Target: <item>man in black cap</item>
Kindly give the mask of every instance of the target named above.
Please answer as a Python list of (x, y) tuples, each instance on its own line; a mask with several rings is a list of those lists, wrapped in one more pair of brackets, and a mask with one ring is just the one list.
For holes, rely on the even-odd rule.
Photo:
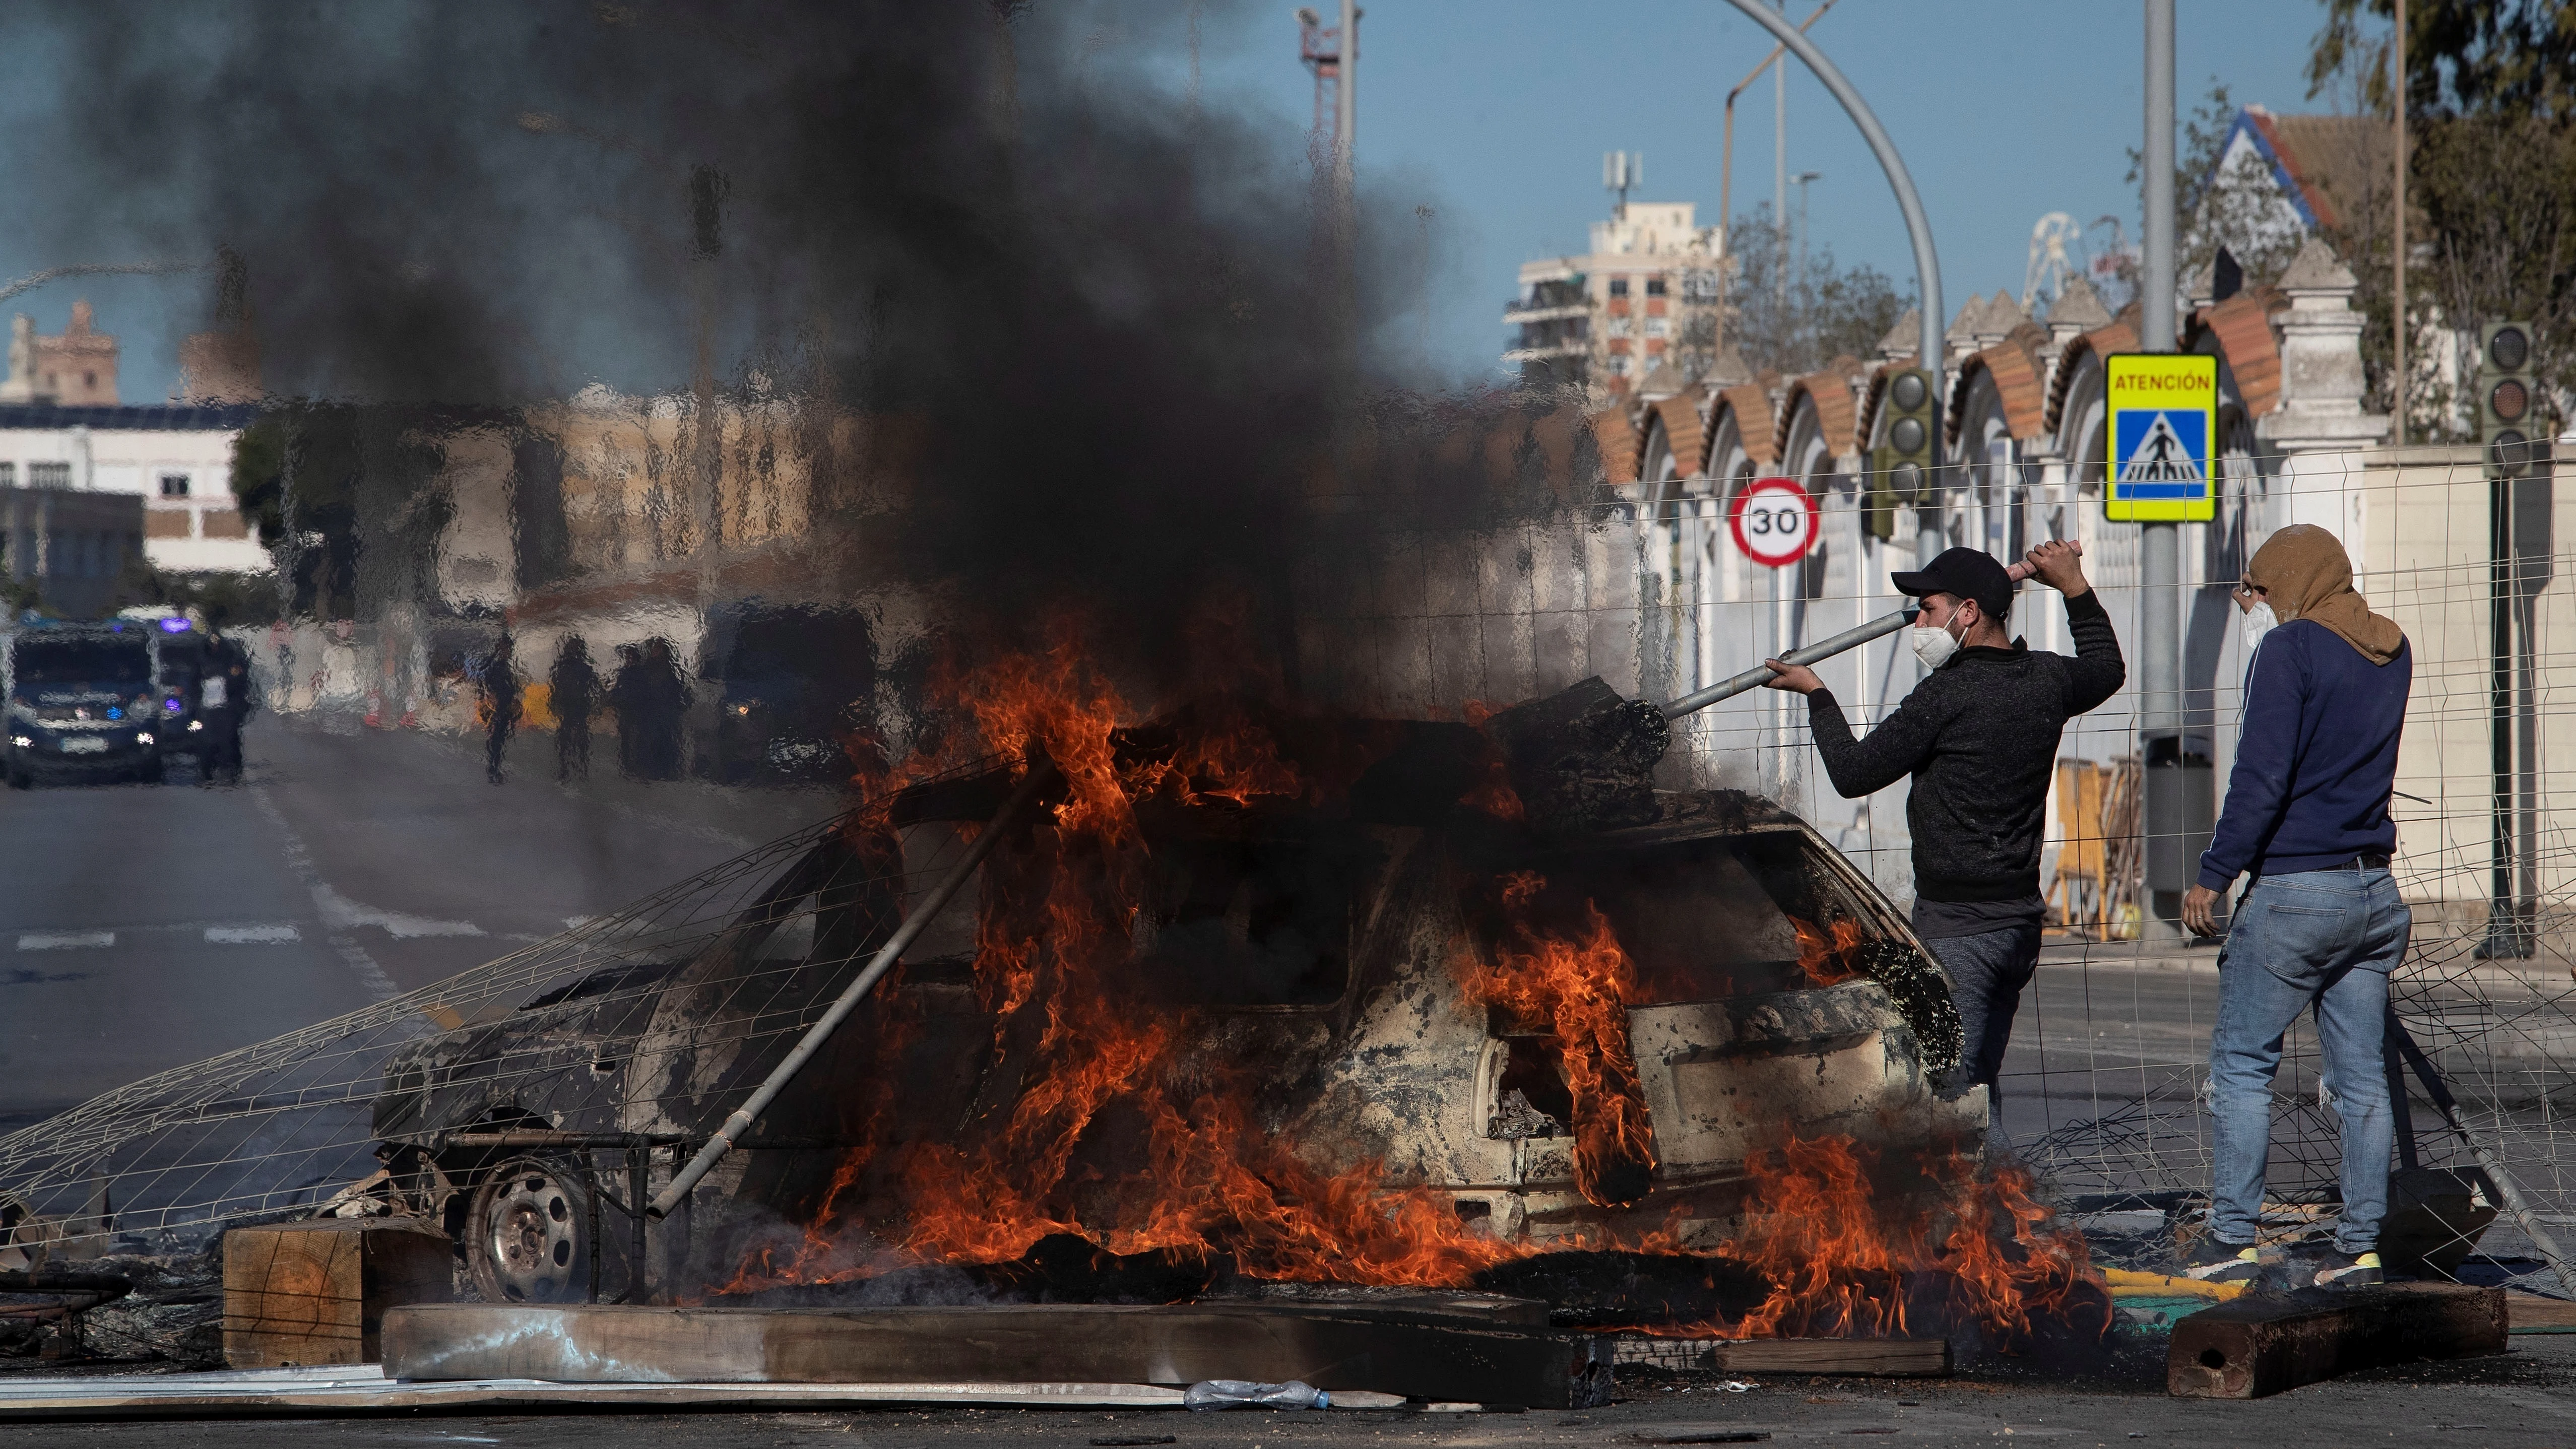
[(1855, 738), (1836, 701), (1811, 669), (1770, 659), (1770, 686), (1806, 695), (1812, 734), (1834, 787), (1845, 799), (1867, 795), (1912, 774), (1907, 810), (1916, 880), (1912, 927), (1945, 969), (1963, 1026), (1961, 1060), (1950, 1085), (1995, 1084), (2021, 992), (2035, 971), (2044, 905), (2039, 889), (2039, 858), (2047, 797), (2063, 725), (2107, 700), (2124, 681), (2124, 664), (2108, 615), (2085, 578), (2075, 546), (2053, 540), (2029, 550), (2027, 572), (2062, 593), (2076, 656), (2032, 651), (2006, 631), (2016, 578), (1982, 550), (1953, 547), (1921, 571), (1894, 573), (1896, 588), (1921, 600), (1909, 640), (1930, 673), (1865, 739)]

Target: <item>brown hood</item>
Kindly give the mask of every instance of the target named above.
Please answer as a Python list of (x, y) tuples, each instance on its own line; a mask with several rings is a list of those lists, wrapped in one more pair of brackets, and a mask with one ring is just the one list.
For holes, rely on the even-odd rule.
[(2243, 573), (2246, 583), (2263, 587), (2276, 617), (2283, 623), (2305, 618), (2329, 628), (2377, 666), (2388, 664), (2405, 644), (2403, 632), (2393, 621), (2373, 612), (2353, 587), (2351, 564), (2340, 542), (2322, 527), (2300, 524), (2277, 530), (2256, 552)]

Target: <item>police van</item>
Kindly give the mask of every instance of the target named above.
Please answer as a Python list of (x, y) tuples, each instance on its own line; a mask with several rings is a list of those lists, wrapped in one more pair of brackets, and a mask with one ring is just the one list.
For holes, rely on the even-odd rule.
[(10, 787), (24, 789), (38, 780), (91, 781), (111, 778), (158, 782), (163, 774), (160, 721), (165, 705), (155, 677), (154, 624), (148, 621), (113, 620), (96, 623), (29, 624), (0, 635), (0, 685), (7, 699), (5, 774)]

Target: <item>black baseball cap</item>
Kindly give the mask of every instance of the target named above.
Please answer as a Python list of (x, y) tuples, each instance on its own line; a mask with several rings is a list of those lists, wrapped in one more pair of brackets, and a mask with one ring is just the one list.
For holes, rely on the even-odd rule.
[(1956, 546), (1943, 552), (1921, 571), (1892, 573), (1892, 583), (1903, 594), (1919, 597), (1934, 593), (1945, 593), (1978, 602), (1985, 616), (1999, 621), (2007, 617), (2016, 586), (2004, 566), (1982, 550)]

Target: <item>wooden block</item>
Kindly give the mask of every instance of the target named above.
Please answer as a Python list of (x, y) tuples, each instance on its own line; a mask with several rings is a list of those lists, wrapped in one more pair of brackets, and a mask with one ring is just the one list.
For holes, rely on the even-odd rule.
[(2513, 1290), (2506, 1290), (2510, 1331), (2514, 1334), (2576, 1332), (2576, 1302)]
[(1953, 1370), (1948, 1343), (1934, 1339), (1837, 1339), (1733, 1340), (1652, 1336), (1632, 1333), (1616, 1337), (1615, 1362), (1677, 1371), (1898, 1377), (1947, 1376)]
[(2308, 1289), (2286, 1294), (2253, 1294), (2183, 1317), (2174, 1326), (2168, 1360), (2168, 1391), (2175, 1396), (2244, 1399), (2261, 1397), (2368, 1367), (2426, 1359), (2454, 1358), (2505, 1352), (2508, 1317), (2503, 1290), (2427, 1282), (2341, 1290)]
[(1946, 1340), (1921, 1338), (1852, 1338), (1848, 1339), (1762, 1339), (1717, 1343), (1714, 1367), (1719, 1372), (1746, 1374), (1791, 1374), (1920, 1377), (1947, 1376), (1952, 1370), (1950, 1347)]
[(1004, 1305), (956, 1308), (750, 1309), (609, 1305), (424, 1305), (395, 1309), (384, 1321), (385, 1372), (403, 1380), (534, 1379), (560, 1382), (831, 1382), (1077, 1381), (1183, 1385), (1207, 1379), (1302, 1380), (1320, 1388), (1393, 1392), (1417, 1399), (1571, 1408), (1606, 1403), (1611, 1373), (1610, 1343), (1593, 1335), (1371, 1306), (1223, 1302), (1171, 1305)]
[(443, 1302), (452, 1294), (453, 1246), (446, 1235), (410, 1219), (324, 1219), (227, 1231), (223, 1240), (224, 1346), (227, 1363), (236, 1368), (372, 1363), (381, 1357), (380, 1336), (385, 1313), (400, 1305)]

